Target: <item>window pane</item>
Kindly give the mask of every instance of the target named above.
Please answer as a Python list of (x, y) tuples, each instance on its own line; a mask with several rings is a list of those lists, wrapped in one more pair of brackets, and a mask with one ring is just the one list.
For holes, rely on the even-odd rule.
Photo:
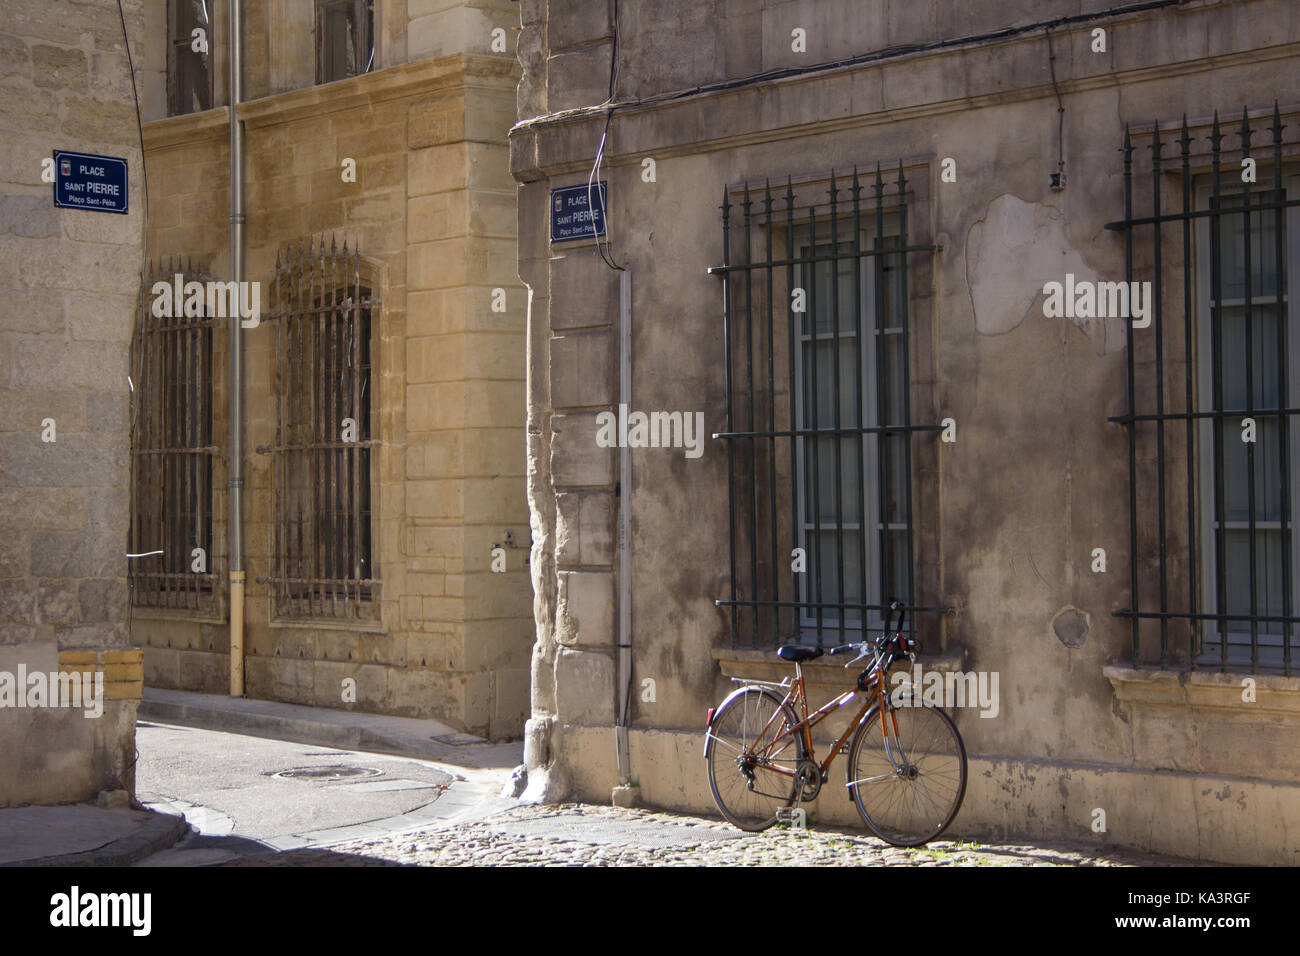
[(911, 592), (910, 570), (907, 560), (907, 544), (906, 531), (902, 529), (893, 529), (888, 532), (887, 567), (884, 596), (886, 603), (889, 598), (902, 596)]
[[(1282, 455), (1282, 422), (1276, 415), (1254, 414), (1254, 442), (1245, 441), (1242, 419), (1250, 414), (1287, 407), (1294, 399), (1282, 393), (1279, 371), (1279, 340), (1279, 318), (1290, 311), (1275, 300), (1278, 285), (1275, 213), (1261, 210), (1251, 214), (1249, 235), (1243, 212), (1225, 214), (1219, 222), (1220, 302), (1209, 300), (1202, 311), (1203, 345), (1209, 349), (1201, 358), (1201, 407), (1212, 409), (1216, 345), (1221, 386), (1220, 409), (1242, 411), (1224, 419), (1218, 451), (1222, 463), (1223, 527), (1215, 522), (1215, 449), (1212, 427), (1207, 421), (1201, 431), (1204, 468), (1201, 484), (1205, 507), (1206, 611), (1251, 617), (1265, 617), (1286, 614), (1286, 592), (1295, 585), (1284, 578), (1284, 547), (1291, 547), (1283, 529), (1282, 491), (1284, 478), (1290, 481), (1292, 510), (1297, 504), (1295, 469), (1287, 468)], [(1229, 644), (1249, 644), (1253, 623), (1245, 620), (1228, 622)], [(1280, 623), (1256, 622), (1253, 629), (1261, 638), (1261, 646), (1276, 645), (1283, 628)], [(1199, 259), (1206, 293), (1213, 293), (1211, 246), (1203, 242)], [(1205, 624), (1206, 652), (1216, 657), (1221, 649), (1214, 641), (1218, 625), (1212, 621)], [(1244, 300), (1247, 293), (1247, 242), (1250, 256), (1249, 289), (1252, 301), (1248, 318)], [(1240, 206), (1245, 198), (1240, 194), (1223, 196), (1224, 207)], [(1227, 603), (1219, 609), (1219, 587), (1223, 588)], [(1218, 567), (1218, 547), (1223, 546), (1223, 567)], [(1288, 349), (1296, 330), (1287, 327)], [(1251, 583), (1252, 550), (1255, 576), (1253, 595)], [(1216, 344), (1213, 333), (1217, 320), (1220, 341)], [(1253, 549), (1250, 524), (1255, 523)]]
[(170, 17), (172, 33), (170, 38), (169, 81), (172, 115), (179, 115), (211, 109), (211, 81), (209, 52), (195, 52), (195, 30), (202, 29), (207, 49), (212, 48), (212, 28), (207, 3), (203, 0), (172, 0)]
[[(1276, 278), (1274, 240), (1275, 228), (1275, 213), (1271, 210), (1252, 211), (1250, 221), (1251, 291), (1253, 296), (1274, 296), (1276, 292)], [(1245, 214), (1238, 212), (1224, 215), (1221, 219), (1221, 260), (1222, 266), (1221, 285), (1223, 298), (1228, 301), (1244, 298), (1246, 292), (1245, 271)], [(1244, 201), (1243, 195), (1223, 197), (1222, 203), (1225, 208), (1240, 207)], [(1262, 201), (1256, 195), (1253, 202)]]
[[(862, 542), (858, 532), (837, 533), (824, 531), (820, 533), (810, 531), (808, 535), (810, 562), (805, 600), (811, 602), (818, 601), (817, 582), (820, 582), (820, 601), (827, 604), (850, 603), (863, 603), (861, 596), (862, 566), (860, 560)], [(836, 608), (824, 608), (822, 614), (823, 623), (837, 626), (841, 616)], [(845, 624), (860, 622), (860, 612), (856, 609), (847, 609), (844, 613)], [(842, 539), (843, 553), (843, 597), (841, 599), (839, 551)], [(816, 620), (816, 610), (811, 608), (806, 617)]]
[(367, 72), (372, 65), (373, 51), (373, 0), (318, 0), (318, 74), (320, 82), (330, 82)]
[[(1280, 532), (1257, 529), (1255, 550), (1256, 564), (1256, 614), (1260, 616), (1277, 616), (1283, 613), (1281, 549)], [(1249, 564), (1249, 531), (1229, 529), (1225, 540), (1227, 613), (1233, 615), (1251, 615)], [(1281, 634), (1281, 624), (1262, 622), (1257, 625), (1259, 634)], [(1229, 623), (1229, 632), (1250, 632), (1250, 622), (1238, 621)]]
[[(816, 262), (800, 271), (810, 277), (807, 313), (798, 317), (799, 343), (800, 404), (795, 413), (798, 427), (808, 429), (854, 428), (877, 424), (879, 417), (869, 409), (877, 403), (877, 366), (870, 353), (876, 342), (887, 339), (885, 362), (900, 366), (901, 336), (879, 336), (868, 276), (862, 272), (850, 236), (839, 244), (840, 259)], [(874, 515), (882, 481), (877, 463), (881, 437), (846, 434), (838, 440), (831, 434), (800, 440), (799, 475), (803, 543), (809, 555), (809, 573), (801, 579), (802, 601), (821, 601), (829, 604), (874, 602), (880, 581), (879, 566), (882, 528)], [(900, 483), (905, 479), (903, 457), (897, 454), (886, 475), (889, 496), (901, 499)], [(882, 385), (886, 402), (900, 393), (905, 380), (900, 367), (890, 371)], [(822, 609), (821, 620), (824, 627), (839, 627), (841, 613), (834, 607)], [(845, 625), (861, 626), (861, 610), (844, 611)], [(819, 243), (816, 254), (830, 256), (836, 252), (832, 243)], [(815, 623), (819, 614), (811, 608), (802, 615), (806, 625)], [(801, 257), (813, 255), (807, 244), (798, 250)], [(897, 421), (904, 416), (898, 401)]]

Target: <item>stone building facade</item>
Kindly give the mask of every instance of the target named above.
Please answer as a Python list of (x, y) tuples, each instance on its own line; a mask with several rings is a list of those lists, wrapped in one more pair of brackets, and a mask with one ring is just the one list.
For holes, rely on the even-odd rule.
[[(1281, 382), (1300, 374), (1283, 344), (1295, 341), (1296, 172), (1300, 170), (1300, 27), (1293, 5), (1277, 0), (1140, 3), (1047, 0), (1030, 4), (887, 3), (882, 0), (521, 3), (519, 122), (511, 133), (511, 168), (519, 183), (520, 276), (529, 288), (528, 493), (534, 533), (535, 642), (526, 748), (533, 796), (601, 799), (629, 784), (651, 806), (712, 811), (702, 750), (705, 714), (731, 688), (730, 677), (778, 678), (790, 672), (772, 648), (788, 640), (828, 644), (872, 625), (891, 596), (919, 609), (914, 616), (924, 669), (999, 677), (996, 702), (953, 708), (971, 758), (965, 802), (950, 832), (965, 837), (1084, 840), (1230, 862), (1295, 863), (1300, 852), (1300, 686)], [(706, 440), (698, 458), (670, 442), (596, 439), (620, 405), (670, 421), (702, 411)], [(552, 242), (553, 189), (607, 183), (606, 237)], [(842, 762), (811, 808), (824, 820), (857, 823), (843, 787)], [(825, 659), (807, 666), (815, 704), (844, 689), (846, 672)], [(1074, 283), (1140, 283), (1098, 287), (1111, 301), (1061, 311), (1059, 298)], [(1232, 444), (1250, 416), (1272, 423), (1262, 445)], [(869, 424), (837, 443), (826, 429)]]
[[(143, 3), (127, 0), (121, 18), (116, 5), (79, 4), (73, 18), (63, 5), (19, 0), (0, 9), (0, 366), (0, 806), (82, 801), (104, 790), (134, 790), (134, 720), (141, 693), (141, 651), (130, 646), (127, 621), (128, 354), (143, 247), (144, 221), (140, 152), (127, 49), (140, 50), (144, 34)], [(54, 150), (121, 157), (129, 166), (126, 214), (54, 207)], [(82, 706), (52, 673), (79, 680), (100, 705)]]
[[(260, 282), (263, 320), (244, 331), (246, 692), (249, 697), (443, 720), (464, 731), (496, 738), (519, 737), (527, 711), (531, 621), (523, 441), (524, 291), (516, 276), (515, 203), (506, 136), (515, 114), (517, 13), (511, 3), (378, 0), (372, 3), (248, 1), (244, 8), (244, 99), (235, 110), (245, 129), (246, 280)], [(229, 603), (226, 595), (228, 338), (221, 320), (175, 359), (210, 414), (181, 424), (186, 449), (163, 484), (199, 482), (198, 506), (168, 505), (183, 527), (156, 524), (158, 478), (141, 466), (136, 513), (152, 521), (140, 538), (164, 536), (177, 556), (139, 567), (133, 621), (149, 686), (224, 693), (229, 685)], [(183, 2), (152, 6), (144, 132), (151, 205), (147, 249), (154, 278), (229, 278), (228, 3), (217, 0), (206, 22)], [(196, 28), (209, 31), (207, 54), (198, 59), (187, 39)], [(139, 444), (168, 446), (165, 415)]]

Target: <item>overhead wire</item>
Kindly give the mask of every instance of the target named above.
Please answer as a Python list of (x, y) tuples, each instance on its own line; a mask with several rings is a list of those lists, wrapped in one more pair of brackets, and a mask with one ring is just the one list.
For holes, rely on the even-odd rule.
[(735, 78), (657, 94), (643, 98), (614, 103), (606, 102), (547, 114), (518, 122), (516, 129), (538, 128), (595, 114), (602, 110), (610, 112), (648, 108), (700, 95), (743, 89), (771, 81), (809, 76), (846, 67), (893, 60), (906, 56), (1010, 39), (1048, 28), (1057, 28), (1106, 20), (1115, 17), (1188, 4), (1193, 0), (1144, 0), (1136, 3), (1121, 4), (1096, 12), (1066, 16), (964, 37), (896, 46), (881, 50), (801, 67), (778, 68)]
[(148, 209), (148, 192), (147, 175), (145, 175), (145, 154), (140, 104), (133, 63), (129, 45), (129, 38), (122, 4), (122, 0), (118, 0), (119, 14), (133, 92), (133, 96), (137, 121), (137, 128), (141, 153), (141, 168), (145, 203), (144, 216), (147, 221)]

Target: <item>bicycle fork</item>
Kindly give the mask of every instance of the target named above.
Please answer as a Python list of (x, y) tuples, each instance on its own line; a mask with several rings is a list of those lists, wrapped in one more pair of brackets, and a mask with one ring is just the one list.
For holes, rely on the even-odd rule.
[[(899, 736), (895, 711), (885, 697), (880, 716), (882, 742), (885, 755), (892, 769), (890, 772), (856, 780), (850, 780), (845, 784), (851, 803), (854, 798), (853, 788), (860, 785), (879, 782), (893, 778), (913, 779), (917, 776), (916, 767), (908, 760)], [(869, 713), (863, 716), (863, 723), (869, 723), (873, 715)]]

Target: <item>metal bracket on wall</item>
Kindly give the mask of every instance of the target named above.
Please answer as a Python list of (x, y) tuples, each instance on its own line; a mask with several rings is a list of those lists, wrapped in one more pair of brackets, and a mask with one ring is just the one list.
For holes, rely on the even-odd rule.
[(531, 551), (533, 540), (530, 533), (527, 545), (520, 545), (515, 542), (513, 531), (508, 529), (504, 533), (504, 544), (493, 542), (493, 548), (506, 548), (516, 550), (524, 550), (528, 552), (524, 560), (524, 567), (530, 566)]

